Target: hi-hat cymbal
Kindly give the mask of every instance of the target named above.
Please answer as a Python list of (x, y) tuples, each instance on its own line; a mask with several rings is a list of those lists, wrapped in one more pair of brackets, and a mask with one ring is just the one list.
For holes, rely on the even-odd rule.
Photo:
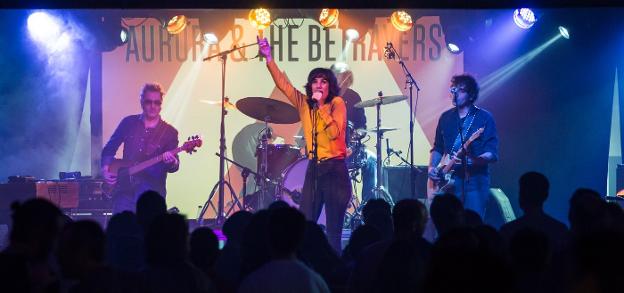
[(300, 119), (297, 111), (294, 107), (287, 103), (268, 98), (260, 97), (247, 97), (237, 101), (236, 104), (237, 109), (252, 118), (270, 123), (281, 124), (290, 124), (298, 122)]
[(364, 101), (362, 101), (354, 105), (354, 107), (359, 108), (373, 107), (377, 105), (378, 104), (384, 105), (398, 102), (407, 99), (407, 97), (403, 95), (394, 95), (392, 96), (386, 96), (376, 97), (372, 99)]
[(374, 128), (365, 130), (367, 131), (365, 132), (376, 133), (384, 133), (386, 132), (398, 130), (398, 128), (382, 127), (378, 128), (380, 129)]

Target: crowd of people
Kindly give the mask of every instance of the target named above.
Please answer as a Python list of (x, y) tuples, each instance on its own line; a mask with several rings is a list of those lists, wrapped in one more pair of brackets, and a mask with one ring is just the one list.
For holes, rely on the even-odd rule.
[[(0, 255), (0, 287), (2, 292), (532, 292), (623, 292), (624, 288), (618, 277), (619, 267), (624, 261), (620, 250), (624, 245), (624, 214), (620, 205), (606, 202), (596, 191), (578, 188), (570, 197), (569, 227), (549, 216), (542, 207), (548, 197), (549, 183), (545, 175), (530, 171), (519, 179), (519, 203), (524, 215), (497, 230), (483, 223), (478, 213), (464, 207), (457, 196), (450, 194), (436, 196), (428, 209), (416, 199), (401, 200), (392, 207), (383, 200), (369, 200), (363, 211), (364, 224), (353, 231), (347, 245), (339, 252), (330, 243), (323, 228), (283, 202), (274, 202), (268, 209), (255, 212), (239, 211), (227, 219), (222, 228), (227, 240), (221, 250), (216, 234), (209, 227), (198, 227), (189, 234), (189, 223), (182, 214), (168, 213), (164, 198), (154, 191), (143, 192), (136, 204), (136, 213), (127, 211), (115, 214), (104, 229), (97, 223), (89, 220), (73, 221), (51, 203), (40, 198), (14, 204), (8, 247)], [(432, 242), (422, 237), (428, 220), (433, 222), (438, 235)]]

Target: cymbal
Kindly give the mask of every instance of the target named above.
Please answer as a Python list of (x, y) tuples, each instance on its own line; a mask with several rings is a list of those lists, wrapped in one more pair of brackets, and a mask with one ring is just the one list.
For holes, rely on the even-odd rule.
[(366, 132), (375, 133), (384, 133), (386, 132), (398, 130), (398, 128), (382, 127), (380, 127), (379, 130), (377, 128), (367, 129)]
[[(203, 99), (198, 101), (205, 104), (212, 105), (221, 106), (221, 101), (217, 101), (211, 100)], [(225, 108), (229, 110), (237, 110), (237, 109), (236, 105), (230, 102), (228, 98), (226, 98), (225, 104)]]
[(297, 111), (294, 107), (287, 103), (268, 98), (260, 97), (247, 97), (237, 101), (236, 104), (237, 109), (248, 116), (252, 118), (270, 123), (281, 124), (290, 124), (298, 122), (300, 119)]
[(362, 101), (354, 105), (354, 107), (359, 108), (373, 107), (380, 103), (382, 105), (394, 103), (407, 99), (407, 97), (403, 95), (394, 95), (392, 96), (383, 96), (364, 101)]

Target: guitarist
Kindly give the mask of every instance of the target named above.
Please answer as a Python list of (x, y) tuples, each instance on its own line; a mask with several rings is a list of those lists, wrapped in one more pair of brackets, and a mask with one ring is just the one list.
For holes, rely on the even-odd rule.
[[(172, 126), (161, 119), (160, 115), (164, 93), (161, 85), (157, 83), (145, 83), (139, 96), (142, 109), (142, 114), (127, 116), (122, 120), (103, 149), (101, 162), (104, 179), (109, 184), (116, 184), (113, 196), (113, 213), (118, 213), (124, 211), (134, 211), (139, 195), (148, 190), (153, 190), (166, 197), (166, 183), (167, 173), (176, 172), (179, 168), (179, 158), (170, 151), (178, 147), (178, 131)], [(133, 176), (131, 184), (122, 184), (127, 181), (118, 180), (117, 175), (111, 170), (110, 166), (119, 147), (122, 143), (124, 144), (123, 153), (123, 160), (132, 164), (146, 160), (163, 153), (163, 162), (154, 165)]]
[[(444, 174), (441, 174), (439, 164), (444, 154), (449, 154), (451, 159), (449, 163), (454, 165), (452, 176), (454, 180), (452, 192), (462, 199), (465, 208), (473, 210), (483, 218), (489, 194), (490, 175), (488, 165), (498, 160), (498, 139), (494, 119), (489, 112), (475, 106), (474, 102), (478, 99), (479, 87), (475, 79), (470, 75), (465, 74), (452, 77), (450, 90), (453, 101), (454, 108), (448, 110), (440, 116), (438, 123), (433, 147), (430, 154), (429, 177), (434, 183), (441, 184)], [(480, 128), (483, 128), (482, 132), (466, 149), (466, 156), (462, 155), (457, 156), (465, 142)], [(462, 135), (458, 134), (461, 128)], [(461, 161), (466, 157), (466, 162)]]

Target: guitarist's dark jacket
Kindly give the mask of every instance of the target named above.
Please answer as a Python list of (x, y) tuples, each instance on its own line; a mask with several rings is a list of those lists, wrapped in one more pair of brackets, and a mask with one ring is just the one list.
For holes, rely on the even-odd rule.
[[(140, 114), (125, 117), (120, 123), (116, 129), (108, 142), (102, 150), (102, 166), (110, 164), (121, 144), (124, 143), (123, 152), (123, 160), (133, 163), (138, 163), (144, 161), (168, 151), (175, 149), (178, 145), (178, 132), (174, 127), (162, 120), (161, 119), (155, 128), (146, 128)], [(166, 183), (167, 173), (172, 173), (178, 170), (179, 165), (171, 165), (161, 162), (144, 170), (133, 177), (133, 183), (147, 186), (165, 196), (166, 194)]]

